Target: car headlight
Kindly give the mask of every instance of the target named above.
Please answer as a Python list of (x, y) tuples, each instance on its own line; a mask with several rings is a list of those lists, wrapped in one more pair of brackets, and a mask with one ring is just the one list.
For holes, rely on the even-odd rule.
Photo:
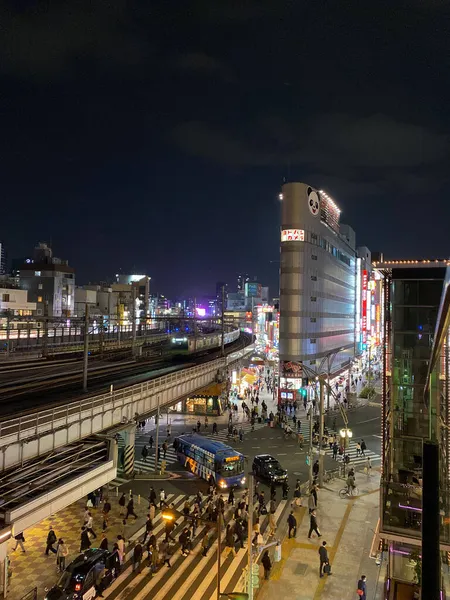
[(219, 483), (219, 486), (222, 488), (227, 488), (227, 485), (225, 481), (223, 480), (222, 479)]
[(244, 483), (245, 485), (246, 479), (244, 476), (241, 480), (241, 484), (243, 485)]

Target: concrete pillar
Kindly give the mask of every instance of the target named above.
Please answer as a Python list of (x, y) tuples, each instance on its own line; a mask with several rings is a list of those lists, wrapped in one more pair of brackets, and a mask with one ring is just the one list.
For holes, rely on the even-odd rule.
[(6, 598), (7, 596), (8, 575), (9, 559), (7, 554), (8, 548), (8, 540), (10, 539), (11, 535), (10, 527), (0, 530), (0, 598)]
[(125, 429), (120, 432), (125, 442), (124, 453), (123, 469), (125, 475), (132, 475), (134, 471), (135, 444), (135, 437), (136, 427), (134, 423), (132, 423)]

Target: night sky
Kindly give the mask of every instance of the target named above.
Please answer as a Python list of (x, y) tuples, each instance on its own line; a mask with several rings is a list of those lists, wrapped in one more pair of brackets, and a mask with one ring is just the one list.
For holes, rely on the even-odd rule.
[(234, 288), (237, 271), (246, 271), (271, 287), (271, 295), (277, 294), (279, 246), (279, 189), (284, 177), (326, 189), (342, 209), (342, 220), (355, 227), (358, 244), (385, 251), (385, 257), (447, 257), (449, 253), (449, 128), (450, 4), (444, 0), (313, 2), (270, 0), (101, 1), (59, 0), (55, 2), (9, 0), (0, 7), (0, 97), (1, 117), (0, 238), (7, 246), (9, 258), (28, 255), (39, 240), (51, 241), (56, 255), (68, 259), (76, 270), (78, 283), (105, 280), (121, 268), (125, 272), (134, 269), (152, 275), (152, 290), (171, 295), (214, 292), (215, 281), (228, 280)]

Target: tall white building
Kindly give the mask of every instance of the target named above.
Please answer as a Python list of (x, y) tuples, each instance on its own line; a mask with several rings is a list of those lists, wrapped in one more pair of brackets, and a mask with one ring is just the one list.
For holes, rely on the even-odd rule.
[(355, 232), (348, 226), (340, 225), (340, 210), (334, 201), (325, 193), (303, 183), (287, 183), (282, 187), (281, 202), (280, 317), (279, 348), (281, 379), (301, 377), (301, 365), (325, 371), (327, 367), (326, 361), (332, 360), (332, 372), (336, 372), (348, 365), (355, 352), (356, 274)]

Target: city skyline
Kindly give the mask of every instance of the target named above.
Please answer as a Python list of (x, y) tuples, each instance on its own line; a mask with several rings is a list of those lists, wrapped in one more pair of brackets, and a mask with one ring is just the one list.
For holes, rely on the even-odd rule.
[[(2, 16), (6, 34), (0, 74), (4, 91), (1, 194), (10, 217), (0, 233), (11, 257), (25, 255), (31, 243), (50, 238), (58, 253), (76, 265), (80, 280), (88, 281), (134, 264), (169, 294), (188, 289), (193, 280), (200, 287), (216, 280), (231, 280), (239, 269), (255, 272), (275, 290), (278, 282), (279, 224), (278, 194), (284, 179), (305, 182), (327, 191), (341, 207), (343, 220), (355, 229), (359, 243), (390, 256), (445, 256), (448, 141), (447, 91), (442, 60), (446, 35), (439, 35), (448, 5), (412, 3), (403, 14), (353, 3), (327, 10), (326, 18), (307, 3), (252, 2), (215, 7), (198, 0), (189, 12), (174, 9), (169, 18), (163, 10), (150, 12), (146, 3), (116, 3), (114, 12), (103, 4), (87, 11), (65, 3), (41, 11), (24, 2), (10, 7)], [(423, 236), (423, 229), (432, 229), (435, 234)]]

